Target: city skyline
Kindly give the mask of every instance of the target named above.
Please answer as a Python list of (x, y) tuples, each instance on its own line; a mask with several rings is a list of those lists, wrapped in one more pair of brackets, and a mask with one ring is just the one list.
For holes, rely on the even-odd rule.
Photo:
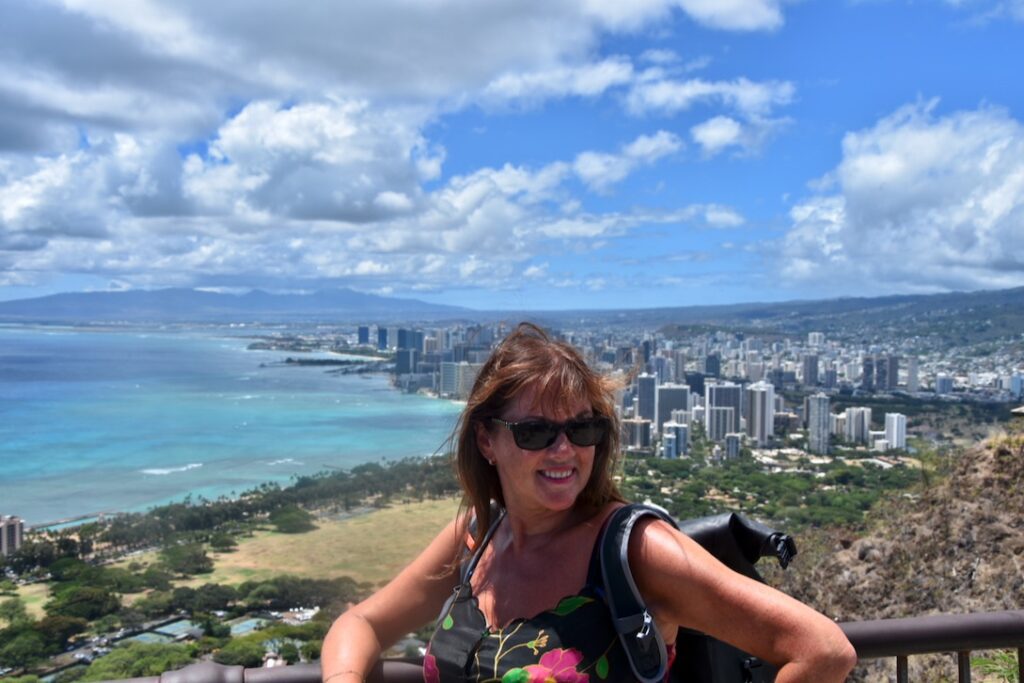
[(398, 5), (358, 2), (306, 11), (268, 4), (165, 3), (153, 0), (124, 10), (117, 2), (11, 3), (0, 30), (0, 167), (0, 302), (60, 292), (182, 287), (227, 291), (305, 292), (336, 287), (479, 309), (639, 308), (1007, 288), (1024, 284), (1024, 95), (1016, 85), (1024, 10), (1010, 2), (781, 2), (777, 0), (520, 3)]

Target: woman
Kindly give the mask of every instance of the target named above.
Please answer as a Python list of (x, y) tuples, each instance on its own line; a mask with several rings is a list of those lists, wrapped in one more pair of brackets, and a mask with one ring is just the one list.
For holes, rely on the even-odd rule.
[[(630, 681), (634, 679), (599, 590), (600, 578), (592, 553), (606, 518), (624, 502), (611, 479), (619, 446), (611, 383), (592, 371), (572, 346), (549, 339), (539, 328), (523, 323), (497, 347), (480, 371), (457, 429), (456, 467), (465, 493), (463, 511), (415, 560), (385, 587), (338, 618), (323, 644), (322, 665), (324, 683), (363, 682), (383, 649), (433, 618), (439, 621), (423, 664), (425, 681)], [(839, 628), (823, 615), (773, 589), (728, 570), (693, 541), (663, 521), (646, 518), (631, 536), (628, 559), (639, 589), (672, 656), (678, 627), (697, 629), (779, 666), (777, 681), (844, 681), (857, 656)]]

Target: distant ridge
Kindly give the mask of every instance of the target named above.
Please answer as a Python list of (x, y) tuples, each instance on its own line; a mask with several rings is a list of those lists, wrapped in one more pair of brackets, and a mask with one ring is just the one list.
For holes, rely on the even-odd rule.
[(392, 298), (357, 292), (349, 289), (322, 290), (309, 294), (273, 294), (257, 290), (241, 295), (178, 288), (154, 290), (135, 290), (116, 292), (64, 293), (37, 298), (0, 302), (0, 322), (282, 322), (362, 320), (373, 321), (446, 319), (463, 317), (470, 310), (458, 307), (434, 304), (412, 299)]
[(811, 330), (833, 333), (861, 330), (866, 337), (885, 329), (909, 335), (941, 332), (966, 342), (990, 336), (1024, 333), (1024, 287), (1014, 289), (873, 297), (848, 297), (825, 300), (803, 300), (633, 309), (519, 310), (486, 311), (362, 293), (349, 289), (322, 290), (309, 294), (273, 294), (260, 290), (238, 295), (188, 289), (137, 290), (118, 292), (69, 293), (0, 303), (0, 322), (80, 323), (126, 322), (130, 323), (333, 322), (405, 323), (451, 321), (532, 321), (551, 326), (594, 327), (638, 326), (660, 329), (668, 335), (685, 334), (701, 326), (798, 335)]

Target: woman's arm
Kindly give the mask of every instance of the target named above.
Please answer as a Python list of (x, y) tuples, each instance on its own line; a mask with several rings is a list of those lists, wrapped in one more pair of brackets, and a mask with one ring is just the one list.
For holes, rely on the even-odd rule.
[(322, 680), (326, 683), (350, 683), (364, 681), (378, 660), (380, 653), (407, 633), (436, 617), (458, 580), (458, 572), (448, 570), (465, 538), (466, 526), (461, 517), (445, 528), (416, 559), (383, 588), (367, 599), (349, 609), (334, 622), (324, 641), (321, 656)]
[(640, 532), (632, 534), (629, 551), (630, 566), (645, 600), (658, 621), (698, 630), (735, 646), (779, 667), (776, 683), (799, 681), (843, 681), (856, 663), (856, 653), (839, 627), (825, 616), (781, 592), (730, 570), (691, 539), (661, 520), (648, 520), (637, 525)]

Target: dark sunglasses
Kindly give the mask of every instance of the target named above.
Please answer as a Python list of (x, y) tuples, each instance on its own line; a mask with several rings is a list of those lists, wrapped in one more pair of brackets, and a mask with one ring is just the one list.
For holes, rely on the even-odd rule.
[(516, 422), (509, 422), (496, 417), (490, 419), (511, 431), (516, 445), (523, 450), (541, 450), (549, 447), (557, 440), (559, 433), (564, 432), (571, 443), (580, 447), (596, 446), (605, 436), (609, 426), (607, 418), (599, 416), (585, 418), (573, 419), (562, 423), (558, 423), (542, 419), (533, 419)]

